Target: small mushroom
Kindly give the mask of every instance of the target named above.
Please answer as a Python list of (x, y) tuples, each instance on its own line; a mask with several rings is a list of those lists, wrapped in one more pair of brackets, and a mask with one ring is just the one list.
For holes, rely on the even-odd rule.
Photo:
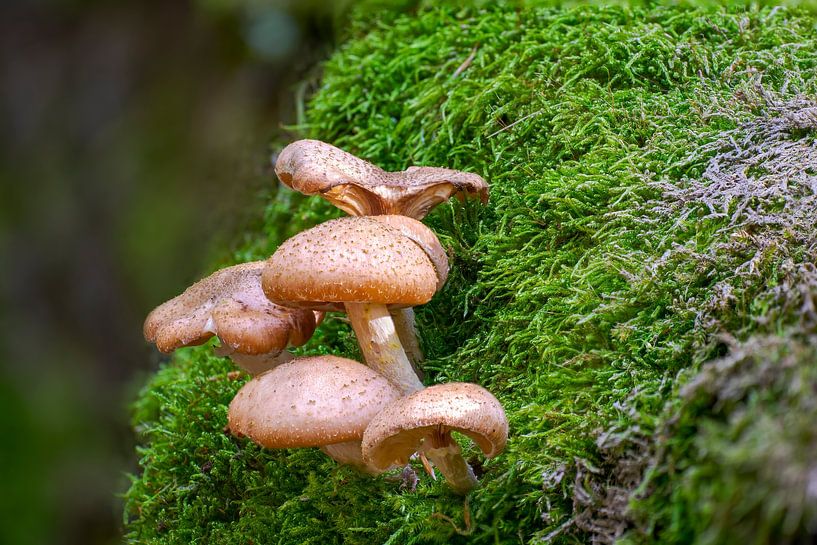
[[(328, 310), (345, 308), (367, 364), (391, 381), (406, 394), (424, 388), (406, 356), (387, 306), (398, 308), (414, 306), (428, 302), (435, 293), (439, 281), (439, 272), (429, 255), (415, 240), (404, 235), (402, 230), (370, 217), (346, 217), (327, 222), (300, 233), (283, 243), (269, 260), (262, 277), (262, 286), (269, 300), (291, 307)], [(413, 222), (417, 232), (427, 231), (422, 240), (437, 240), (431, 231), (416, 220), (404, 217), (405, 222)], [(447, 259), (444, 268), (447, 273)]]
[(372, 419), (363, 436), (362, 447), (364, 461), (374, 468), (386, 469), (393, 464), (403, 465), (414, 452), (423, 452), (437, 467), (457, 493), (464, 494), (476, 486), (477, 481), (470, 467), (463, 458), (459, 446), (451, 436), (452, 430), (461, 433), (472, 439), (489, 459), (503, 450), (507, 441), (508, 423), (503, 407), (491, 393), (477, 384), (461, 383), (449, 383), (429, 387), (394, 402), (379, 413)]
[(275, 165), (275, 171), (281, 181), (295, 190), (307, 195), (319, 195), (347, 213), (358, 216), (390, 214), (402, 215), (420, 220), (435, 206), (455, 196), (461, 199), (465, 197), (478, 197), (484, 204), (488, 198), (488, 186), (484, 179), (475, 174), (443, 168), (414, 166), (400, 172), (387, 172), (372, 164), (329, 144), (315, 140), (299, 140), (288, 145), (279, 155)]
[(166, 353), (181, 347), (202, 344), (214, 335), (218, 336), (223, 346), (216, 350), (219, 355), (227, 355), (236, 363), (254, 375), (292, 358), (285, 348), (289, 345), (298, 346), (304, 344), (312, 335), (320, 317), (310, 310), (286, 308), (268, 301), (261, 288), (261, 274), (266, 262), (256, 261), (221, 269), (190, 287), (181, 294), (156, 308), (146, 318), (143, 330), (145, 339), (156, 344), (159, 350)]
[(400, 392), (383, 377), (367, 367), (352, 360), (331, 356), (317, 356), (294, 359), (254, 378), (242, 387), (229, 406), (228, 419), (230, 432), (238, 437), (247, 436), (254, 442), (267, 448), (319, 447), (339, 462), (354, 465), (373, 474), (382, 471), (366, 465), (362, 460), (360, 442), (365, 429), (372, 417), (400, 396)]

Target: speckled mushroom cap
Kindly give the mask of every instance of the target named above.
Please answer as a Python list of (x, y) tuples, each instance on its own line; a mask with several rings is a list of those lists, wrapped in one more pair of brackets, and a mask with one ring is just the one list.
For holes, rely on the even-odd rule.
[(161, 352), (170, 352), (180, 347), (200, 344), (217, 334), (224, 345), (239, 353), (250, 355), (265, 354), (284, 349), (289, 344), (296, 346), (303, 344), (311, 337), (316, 326), (316, 314), (308, 310), (288, 308), (273, 303), (266, 298), (261, 287), (261, 275), (266, 262), (260, 261), (237, 265), (220, 270), (194, 284), (178, 296), (157, 307), (148, 315), (143, 328), (145, 339), (156, 344)]
[(441, 289), (447, 279), (449, 268), (448, 257), (435, 233), (421, 222), (410, 217), (398, 215), (377, 215), (370, 218), (399, 230), (404, 235), (420, 246), (432, 262), (437, 276), (437, 292)]
[(488, 198), (488, 184), (478, 175), (444, 168), (428, 167), (411, 167), (401, 172), (387, 172), (372, 164), (329, 144), (314, 140), (301, 140), (288, 145), (279, 155), (275, 165), (276, 174), (283, 183), (306, 195), (319, 195), (351, 215), (363, 216), (368, 215), (395, 214), (408, 216), (418, 220), (424, 218), (430, 209), (454, 196), (459, 198), (478, 197), (484, 204)]
[[(371, 303), (388, 305), (395, 308), (416, 306), (428, 302), (435, 293), (439, 279), (437, 269), (429, 256), (419, 243), (403, 234), (403, 230), (369, 217), (346, 217), (326, 222), (294, 236), (283, 243), (268, 261), (262, 276), (262, 287), (270, 300), (286, 306), (317, 309), (333, 309), (343, 303)], [(428, 232), (421, 236), (414, 234), (426, 243), (440, 245), (432, 231), (416, 220), (406, 218), (417, 232)], [(447, 258), (444, 267), (447, 272)], [(440, 246), (438, 252), (444, 254)]]
[(377, 468), (385, 468), (393, 463), (404, 464), (411, 455), (419, 450), (425, 441), (436, 447), (433, 443), (446, 433), (452, 431), (460, 432), (471, 438), (489, 458), (497, 455), (503, 450), (507, 441), (508, 423), (503, 407), (493, 395), (479, 385), (467, 383), (448, 383), (429, 387), (394, 402), (372, 419), (363, 436), (362, 447), (364, 460)]
[(246, 436), (256, 443), (268, 448), (289, 448), (317, 446), (359, 440), (372, 417), (400, 396), (399, 391), (380, 375), (358, 362), (333, 356), (319, 356), (294, 359), (256, 377), (244, 385), (230, 404), (228, 413), (229, 429), (235, 436)]

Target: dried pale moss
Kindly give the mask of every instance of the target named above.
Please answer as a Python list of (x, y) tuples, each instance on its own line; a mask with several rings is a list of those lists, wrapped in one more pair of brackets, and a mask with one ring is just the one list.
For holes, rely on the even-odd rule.
[[(810, 501), (782, 503), (776, 512), (761, 508), (764, 497), (777, 497), (788, 480), (763, 473), (766, 464), (789, 460), (781, 453), (763, 457), (765, 436), (802, 453), (810, 437), (766, 434), (740, 423), (741, 406), (769, 416), (770, 430), (785, 407), (803, 408), (805, 397), (784, 387), (808, 367), (808, 349), (792, 348), (798, 371), (781, 377), (767, 392), (755, 378), (758, 365), (746, 364), (747, 400), (762, 392), (764, 403), (734, 402), (735, 413), (716, 413), (710, 394), (688, 394), (678, 386), (704, 362), (729, 350), (719, 338), (745, 339), (743, 361), (760, 361), (768, 346), (809, 345), (814, 300), (814, 223), (807, 220), (813, 197), (811, 99), (817, 91), (817, 30), (812, 16), (783, 9), (718, 10), (597, 8), (553, 9), (495, 6), (478, 8), (421, 7), (410, 16), (359, 14), (350, 40), (329, 61), (300, 132), (333, 143), (393, 171), (414, 164), (442, 165), (481, 173), (492, 185), (490, 206), (454, 203), (440, 208), (426, 219), (451, 253), (452, 270), (446, 288), (417, 314), (427, 359), (427, 383), (460, 380), (480, 382), (505, 403), (512, 429), (506, 454), (478, 466), (482, 483), (466, 504), (424, 476), (412, 492), (396, 474), (374, 480), (337, 466), (314, 450), (267, 452), (223, 434), (227, 402), (243, 381), (228, 379), (229, 363), (208, 355), (206, 347), (183, 351), (146, 386), (135, 407), (134, 421), (142, 436), (141, 472), (127, 494), (126, 524), (130, 541), (157, 543), (426, 543), (609, 542), (620, 536), (639, 542), (720, 542), (760, 527), (770, 536), (805, 540), (813, 520)], [(325, 203), (278, 189), (258, 233), (249, 234), (237, 261), (265, 257), (291, 233), (338, 214)], [(302, 351), (357, 356), (349, 326), (334, 316)], [(708, 532), (714, 517), (730, 513), (732, 493), (748, 497), (735, 508), (752, 513), (754, 527), (737, 516)], [(706, 437), (724, 448), (711, 452), (686, 448)], [(799, 475), (809, 467), (794, 456), (791, 470)], [(735, 461), (735, 471), (718, 471), (726, 459)], [(741, 451), (726, 448), (737, 437)]]

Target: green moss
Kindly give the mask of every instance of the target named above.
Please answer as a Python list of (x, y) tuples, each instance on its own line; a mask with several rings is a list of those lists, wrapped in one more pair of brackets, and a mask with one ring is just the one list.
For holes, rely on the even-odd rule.
[(814, 534), (817, 521), (817, 484), (815, 480), (817, 441), (817, 404), (814, 397), (817, 388), (817, 336), (802, 338), (758, 337), (733, 348), (729, 356), (708, 364), (684, 386), (666, 408), (674, 415), (664, 421), (661, 433), (669, 438), (649, 458), (652, 468), (632, 512), (639, 528), (627, 537), (630, 542), (690, 543), (723, 544), (739, 542), (750, 544), (775, 543), (804, 543)]
[[(746, 340), (757, 334), (795, 338), (815, 329), (808, 307), (817, 293), (808, 263), (817, 257), (805, 161), (755, 164), (752, 158), (767, 150), (813, 150), (816, 127), (796, 121), (817, 89), (817, 29), (811, 16), (781, 9), (718, 11), (675, 8), (573, 8), (421, 8), (414, 15), (390, 15), (374, 25), (371, 14), (358, 14), (350, 40), (326, 63), (322, 86), (308, 105), (303, 135), (328, 141), (392, 170), (415, 164), (443, 165), (482, 173), (492, 186), (489, 207), (455, 203), (441, 207), (426, 220), (450, 251), (452, 270), (446, 288), (418, 313), (429, 384), (455, 380), (479, 382), (506, 405), (512, 434), (506, 453), (481, 465), (481, 486), (464, 502), (425, 476), (413, 493), (389, 476), (373, 479), (335, 465), (315, 449), (269, 452), (223, 434), (227, 404), (244, 379), (228, 379), (229, 362), (212, 357), (206, 347), (183, 350), (150, 381), (135, 404), (134, 423), (142, 438), (141, 469), (126, 497), (126, 524), (130, 540), (142, 543), (486, 543), (611, 541), (629, 529), (628, 539), (686, 542), (690, 536), (740, 536), (750, 528), (764, 528), (773, 536), (801, 536), (814, 531), (813, 510), (802, 509), (796, 525), (785, 522), (793, 502), (772, 510), (758, 508), (766, 494), (779, 493), (786, 480), (765, 479), (757, 466), (771, 461), (750, 448), (748, 470), (714, 471), (731, 458), (727, 438), (754, 439), (740, 434), (737, 420), (713, 420), (711, 411), (687, 409), (683, 430), (670, 426), (671, 408), (686, 403), (675, 375), (692, 376), (703, 361), (726, 353), (723, 334)], [(257, 232), (249, 234), (235, 260), (266, 257), (289, 235), (338, 214), (328, 204), (277, 190)], [(348, 325), (331, 316), (303, 351), (358, 356)], [(737, 492), (751, 495), (745, 504), (759, 522), (749, 527), (738, 517), (706, 534)], [(789, 403), (782, 385), (753, 409), (772, 418)], [(752, 191), (712, 176), (714, 166), (727, 173), (748, 173)], [(724, 447), (713, 455), (685, 448), (708, 436)], [(646, 460), (661, 466), (642, 485)], [(635, 512), (627, 508), (634, 489), (643, 501)], [(675, 478), (685, 483), (680, 493), (669, 494)], [(707, 498), (707, 509), (695, 507), (698, 498)]]

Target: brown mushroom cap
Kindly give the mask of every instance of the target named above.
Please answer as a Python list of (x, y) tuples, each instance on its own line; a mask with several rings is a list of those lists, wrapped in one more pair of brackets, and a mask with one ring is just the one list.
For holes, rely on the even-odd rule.
[(373, 303), (398, 307), (415, 306), (428, 302), (435, 293), (438, 281), (438, 271), (422, 247), (397, 229), (368, 217), (345, 217), (326, 222), (294, 236), (283, 243), (268, 261), (262, 277), (262, 287), (270, 300), (290, 307), (334, 309), (336, 303)]
[(421, 222), (410, 217), (399, 215), (379, 215), (370, 217), (397, 229), (405, 236), (409, 238), (421, 247), (431, 261), (437, 276), (437, 292), (441, 289), (447, 279), (449, 268), (448, 257), (435, 233)]
[(491, 393), (477, 384), (461, 383), (449, 383), (432, 386), (395, 401), (372, 419), (363, 436), (362, 447), (364, 459), (373, 466), (382, 469), (396, 462), (402, 464), (427, 441), (433, 442), (434, 436), (456, 431), (464, 434), (472, 439), (489, 459), (504, 450), (508, 433), (508, 423), (503, 407)]
[(372, 164), (329, 144), (314, 140), (300, 140), (288, 145), (279, 155), (275, 165), (276, 174), (283, 183), (306, 195), (319, 195), (351, 215), (359, 216), (389, 214), (405, 215), (419, 220), (423, 218), (431, 208), (455, 196), (461, 199), (465, 197), (478, 197), (484, 204), (488, 198), (488, 184), (478, 175), (444, 168), (428, 167), (411, 167), (401, 172), (387, 172)]
[(148, 315), (143, 328), (145, 339), (156, 344), (161, 352), (170, 352), (183, 346), (200, 344), (217, 334), (223, 343), (237, 353), (252, 355), (263, 354), (282, 350), (289, 344), (297, 346), (306, 342), (312, 335), (316, 326), (316, 315), (312, 311), (288, 308), (274, 304), (266, 298), (261, 287), (261, 274), (266, 262), (256, 261), (221, 269), (190, 287), (181, 294), (156, 308)]
[(358, 362), (333, 356), (317, 356), (292, 360), (256, 377), (243, 386), (229, 406), (229, 429), (235, 436), (247, 436), (256, 443), (268, 448), (286, 448), (319, 446), (350, 441), (359, 441), (372, 417), (401, 395), (384, 377)]

